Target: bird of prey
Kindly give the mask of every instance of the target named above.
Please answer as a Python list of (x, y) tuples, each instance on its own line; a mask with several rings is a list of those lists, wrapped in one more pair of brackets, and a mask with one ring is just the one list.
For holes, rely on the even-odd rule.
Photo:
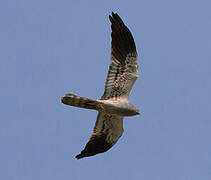
[(123, 120), (124, 116), (132, 116), (140, 114), (138, 109), (136, 107), (129, 103), (129, 95), (132, 88), (135, 82), (139, 75), (138, 68), (137, 55), (135, 43), (132, 35), (130, 31), (124, 23), (118, 14), (112, 12), (112, 15), (108, 17), (110, 18), (112, 32), (111, 35), (112, 39), (111, 44), (111, 63), (109, 67), (108, 75), (106, 80), (104, 93), (100, 100), (94, 100), (86, 98), (71, 94), (66, 94), (61, 100), (64, 104), (77, 107), (90, 109), (97, 110), (98, 114), (94, 129), (92, 134), (88, 142), (85, 147), (81, 152), (81, 153), (75, 157), (78, 159), (95, 155), (99, 153), (105, 152), (108, 150), (116, 143), (123, 133)]

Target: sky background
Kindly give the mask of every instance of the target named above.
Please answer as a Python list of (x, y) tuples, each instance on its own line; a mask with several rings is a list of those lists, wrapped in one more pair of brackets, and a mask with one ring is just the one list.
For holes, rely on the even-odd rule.
[[(211, 108), (211, 69), (211, 1), (207, 0), (126, 0), (87, 1), (77, 0), (0, 0), (0, 141), (0, 180), (79, 180), (86, 179), (117, 180), (139, 179), (148, 180), (211, 180)], [(131, 31), (134, 37), (139, 57), (140, 77), (137, 81), (131, 93), (130, 101), (140, 109), (142, 115), (126, 118), (124, 124), (125, 132), (116, 145), (108, 152), (91, 157), (78, 160), (74, 158), (84, 147), (92, 131), (98, 112), (63, 105), (59, 99), (66, 93), (74, 93), (83, 97), (100, 98), (104, 90), (104, 84), (110, 62), (110, 53), (111, 31), (108, 17), (112, 11), (117, 12)]]

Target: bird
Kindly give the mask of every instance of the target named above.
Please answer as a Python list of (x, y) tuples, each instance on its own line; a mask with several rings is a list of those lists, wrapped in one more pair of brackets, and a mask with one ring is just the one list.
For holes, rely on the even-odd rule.
[(132, 88), (135, 82), (139, 76), (138, 65), (138, 57), (134, 40), (132, 35), (130, 31), (123, 21), (117, 13), (112, 12), (112, 14), (108, 16), (111, 23), (111, 62), (106, 80), (104, 92), (100, 100), (96, 100), (82, 97), (69, 93), (62, 97), (61, 101), (63, 104), (77, 107), (82, 108), (90, 109), (98, 111), (97, 117), (93, 131), (87, 143), (81, 153), (74, 157), (78, 159), (93, 156), (97, 154), (106, 152), (115, 144), (122, 135), (124, 131), (123, 124), (123, 120), (125, 116), (134, 116), (140, 114), (139, 109), (133, 105), (129, 103), (129, 96)]

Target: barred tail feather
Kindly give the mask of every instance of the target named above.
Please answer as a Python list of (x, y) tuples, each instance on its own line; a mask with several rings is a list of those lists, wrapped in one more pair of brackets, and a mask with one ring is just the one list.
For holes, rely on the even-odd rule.
[(90, 109), (98, 110), (99, 108), (99, 102), (97, 100), (93, 100), (86, 98), (71, 94), (67, 94), (61, 99), (62, 103), (63, 103), (67, 105), (83, 108)]

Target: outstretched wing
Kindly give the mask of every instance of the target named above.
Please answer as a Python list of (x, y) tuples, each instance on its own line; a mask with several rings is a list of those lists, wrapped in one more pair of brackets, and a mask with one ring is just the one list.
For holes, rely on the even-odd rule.
[(108, 150), (116, 143), (123, 133), (123, 117), (121, 116), (113, 115), (99, 112), (98, 114), (94, 129), (92, 134), (90, 138), (83, 151), (78, 155), (75, 157), (78, 159), (90, 156), (96, 155), (96, 154), (105, 152)]
[(134, 40), (130, 31), (125, 25), (119, 16), (119, 15), (112, 12), (112, 16), (108, 16), (111, 22), (111, 27), (112, 31), (111, 35), (112, 39), (111, 46), (111, 63), (106, 81), (104, 94), (103, 95), (101, 99), (118, 98), (128, 98), (133, 85), (138, 77), (138, 70), (137, 55), (136, 48)]

